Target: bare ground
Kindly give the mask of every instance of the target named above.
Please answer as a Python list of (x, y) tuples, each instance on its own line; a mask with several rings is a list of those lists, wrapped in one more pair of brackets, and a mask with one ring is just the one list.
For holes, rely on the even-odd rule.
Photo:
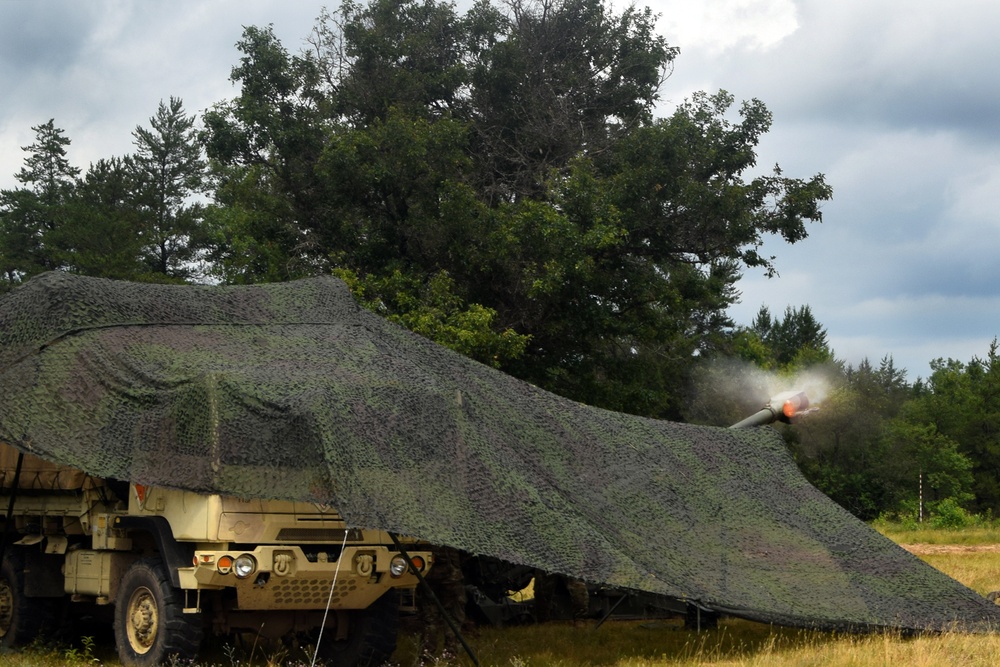
[(1000, 544), (961, 545), (945, 544), (934, 544), (916, 543), (899, 545), (905, 549), (916, 555), (930, 555), (943, 554), (966, 553), (989, 552), (1000, 552)]

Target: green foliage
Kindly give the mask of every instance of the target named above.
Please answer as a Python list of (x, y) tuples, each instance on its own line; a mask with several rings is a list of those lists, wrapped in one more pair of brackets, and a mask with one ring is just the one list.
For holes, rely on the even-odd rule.
[[(804, 473), (815, 485), (864, 520), (884, 514), (916, 517), (919, 500), (935, 521), (958, 523), (969, 513), (992, 513), (997, 501), (996, 434), (991, 427), (1000, 411), (994, 404), (998, 370), (997, 345), (993, 344), (985, 360), (974, 359), (967, 364), (951, 360), (934, 362), (932, 377), (911, 387), (889, 357), (883, 358), (877, 369), (865, 359), (857, 368), (843, 366), (819, 412), (788, 431), (788, 440)], [(741, 332), (735, 343), (750, 356), (773, 361), (763, 340), (776, 326), (764, 308), (752, 326)]]
[(385, 278), (361, 278), (348, 270), (337, 270), (336, 274), (348, 284), (354, 294), (366, 307), (415, 332), (483, 363), (496, 367), (522, 355), (528, 339), (509, 329), (496, 333), (491, 326), (497, 313), (478, 304), (467, 305), (453, 293), (454, 281), (444, 272), (436, 273), (426, 284), (417, 283), (399, 271)]
[(73, 195), (79, 170), (71, 166), (66, 156), (66, 148), (70, 143), (63, 130), (55, 126), (53, 119), (44, 124), (31, 128), (35, 133), (35, 143), (22, 149), (27, 153), (22, 169), (14, 177), (24, 185), (18, 189), (0, 191), (0, 267), (5, 287), (9, 288), (38, 273), (62, 267), (58, 254), (52, 246), (52, 238), (70, 216), (70, 202)]
[(428, 0), (401, 2), (397, 0), (377, 0), (364, 6), (348, 0), (334, 13), (324, 12), (317, 23), (312, 40), (318, 55), (318, 64), (329, 80), (335, 80), (339, 89), (334, 102), (334, 113), (346, 115), (358, 127), (386, 117), (392, 108), (417, 117), (444, 115), (461, 105), (462, 88), (468, 79), (465, 51), (471, 25), (456, 14), (454, 5)]
[(649, 122), (665, 72), (679, 51), (655, 31), (656, 18), (649, 9), (630, 7), (617, 14), (602, 0), (566, 0), (551, 2), (518, 1), (509, 3), (506, 14), (480, 4), (468, 17), (478, 30), (476, 48), (470, 49), (470, 101), (475, 140), (473, 151), (477, 155), (479, 186), (490, 202), (541, 195), (550, 172), (561, 169), (575, 157), (600, 155), (631, 130)]
[(943, 500), (935, 503), (931, 511), (931, 523), (935, 528), (944, 529), (961, 529), (975, 524), (975, 517), (959, 505), (955, 499), (951, 498), (947, 498)]
[(974, 358), (967, 363), (939, 359), (931, 363), (932, 373), (925, 384), (903, 408), (902, 415), (909, 422), (933, 425), (936, 430), (956, 443), (957, 451), (970, 461), (973, 480), (971, 491), (975, 496), (971, 508), (977, 511), (996, 510), (1000, 505), (1000, 399), (1000, 360), (997, 343), (994, 339), (985, 358)]
[(800, 465), (807, 477), (823, 491), (861, 518), (868, 520), (887, 512), (899, 515), (915, 514), (921, 491), (928, 508), (945, 501), (961, 506), (973, 502), (974, 462), (964, 453), (960, 442), (914, 414), (914, 402), (904, 378), (887, 356), (876, 370), (866, 359), (856, 368), (844, 368), (837, 385), (823, 402), (820, 411), (795, 427), (796, 439), (793, 446)]
[(216, 275), (233, 282), (271, 281), (333, 270), (351, 275), (382, 313), (436, 340), (559, 393), (599, 405), (656, 416), (676, 416), (691, 360), (722, 343), (742, 266), (774, 268), (756, 253), (764, 234), (778, 233), (791, 243), (805, 237), (805, 223), (820, 218), (818, 203), (830, 196), (821, 175), (805, 182), (774, 175), (746, 180), (741, 175), (755, 165), (754, 147), (771, 122), (769, 112), (756, 100), (743, 106), (739, 123), (726, 119), (734, 100), (727, 94), (699, 95), (666, 120), (654, 121), (652, 111), (660, 84), (676, 53), (655, 31), (655, 17), (647, 10), (614, 11), (600, 0), (513, 3), (502, 9), (481, 2), (460, 16), (452, 5), (431, 0), (375, 0), (364, 6), (349, 2), (321, 17), (310, 40), (312, 51), (300, 57), (289, 54), (268, 29), (248, 28), (238, 46), (244, 55), (232, 75), (242, 94), (206, 113), (203, 137), (217, 183), (216, 204), (208, 214)]
[(70, 141), (51, 121), (35, 128), (36, 142), (24, 149), (28, 154), (17, 177), (26, 187), (0, 193), (0, 268), (6, 288), (44, 271), (63, 270), (99, 277), (145, 281), (182, 281), (199, 275), (198, 264), (206, 240), (202, 231), (200, 205), (190, 203), (193, 196), (201, 193), (204, 166), (193, 129), (194, 119), (184, 114), (181, 100), (172, 97), (169, 104), (161, 103), (149, 129), (135, 129), (136, 155), (96, 160), (81, 179), (65, 154)]
[(972, 469), (973, 463), (959, 451), (957, 442), (938, 432), (934, 424), (916, 424), (897, 418), (887, 424), (883, 437), (893, 465), (899, 471), (896, 476), (900, 485), (912, 487), (912, 471), (917, 469), (925, 498), (930, 501), (966, 503), (974, 499), (970, 492), (973, 482)]
[(274, 195), (266, 167), (259, 165), (221, 167), (216, 163), (213, 174), (216, 181), (215, 203), (205, 208), (205, 233), (208, 239), (207, 259), (210, 273), (221, 282), (232, 284), (248, 284), (258, 282), (280, 282), (309, 275), (312, 260), (295, 251), (303, 241), (292, 221), (291, 207), (286, 199)]
[(130, 280), (140, 279), (145, 273), (139, 262), (143, 244), (140, 232), (143, 217), (136, 199), (140, 181), (131, 157), (102, 159), (92, 164), (83, 178), (77, 183), (71, 213), (60, 228), (50, 235), (55, 257), (69, 270), (90, 276)]
[(182, 100), (171, 97), (168, 103), (160, 102), (156, 115), (150, 118), (150, 128), (136, 127), (133, 134), (137, 151), (132, 162), (138, 184), (136, 201), (141, 217), (137, 235), (142, 243), (140, 261), (149, 273), (179, 282), (200, 275), (196, 263), (205, 240), (201, 230), (201, 204), (191, 202), (193, 196), (201, 193), (205, 167), (194, 129), (194, 117), (185, 115)]
[(807, 181), (785, 178), (776, 166), (772, 174), (745, 181), (741, 176), (756, 164), (755, 146), (770, 127), (771, 114), (759, 100), (746, 101), (739, 109), (740, 122), (734, 123), (727, 118), (735, 99), (724, 90), (712, 95), (698, 92), (668, 118), (641, 126), (621, 140), (621, 148), (608, 157), (620, 169), (615, 181), (623, 199), (622, 213), (640, 225), (641, 237), (674, 254), (677, 260), (703, 265), (722, 260), (736, 260), (749, 267), (762, 267), (769, 275), (774, 273), (772, 259), (758, 255), (765, 233), (777, 234), (790, 244), (806, 238), (806, 221), (821, 221), (820, 203), (830, 198), (832, 193), (821, 174)]
[(237, 46), (243, 54), (230, 79), (240, 84), (241, 95), (233, 100), (219, 103), (203, 115), (204, 129), (199, 136), (209, 158), (216, 205), (206, 212), (207, 228), (212, 240), (208, 257), (213, 275), (229, 282), (244, 283), (282, 281), (314, 274), (325, 269), (323, 250), (311, 235), (319, 220), (331, 220), (330, 211), (320, 200), (324, 190), (313, 173), (323, 145), (324, 123), (317, 108), (319, 73), (313, 60), (290, 55), (273, 34), (273, 29), (249, 27)]
[(760, 367), (773, 370), (810, 367), (834, 361), (834, 355), (828, 344), (827, 333), (815, 317), (807, 304), (797, 308), (787, 307), (783, 318), (772, 318), (770, 311), (766, 306), (761, 306), (754, 320), (749, 327), (739, 329), (734, 337), (733, 347), (738, 357), (756, 364)]
[(72, 665), (101, 664), (100, 659), (95, 656), (94, 652), (96, 645), (95, 639), (91, 636), (85, 636), (81, 638), (81, 648), (71, 647), (62, 652), (68, 665)]

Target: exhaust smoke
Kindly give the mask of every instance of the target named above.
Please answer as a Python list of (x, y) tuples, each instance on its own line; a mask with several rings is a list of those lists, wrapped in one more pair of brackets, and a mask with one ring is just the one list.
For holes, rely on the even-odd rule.
[[(730, 425), (763, 408), (773, 409), (781, 420), (813, 412), (821, 406), (833, 387), (836, 369), (831, 366), (817, 366), (792, 374), (764, 370), (751, 363), (738, 360), (723, 359), (708, 362), (695, 375), (691, 402), (684, 414), (688, 422), (715, 425)], [(785, 407), (785, 400), (795, 398), (795, 404), (790, 407), (794, 414), (779, 414)], [(800, 394), (805, 396), (805, 404), (801, 404)]]

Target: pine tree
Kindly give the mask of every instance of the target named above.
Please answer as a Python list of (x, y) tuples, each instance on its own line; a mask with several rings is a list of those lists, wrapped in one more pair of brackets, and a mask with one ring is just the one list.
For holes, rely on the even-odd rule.
[(150, 128), (136, 127), (133, 134), (137, 151), (134, 157), (140, 193), (140, 207), (143, 213), (143, 261), (151, 274), (179, 281), (199, 276), (198, 261), (203, 247), (202, 228), (202, 207), (194, 198), (202, 192), (205, 165), (196, 136), (194, 117), (185, 115), (181, 98), (171, 97), (168, 104), (161, 101), (155, 116), (150, 118)]
[(32, 128), (36, 138), (33, 144), (22, 149), (28, 153), (21, 170), (14, 176), (24, 187), (0, 191), (0, 269), (4, 286), (8, 288), (35, 274), (63, 267), (58, 253), (50, 241), (66, 221), (79, 170), (71, 165), (67, 159), (66, 150), (70, 143), (63, 130), (55, 126), (53, 118), (46, 123)]

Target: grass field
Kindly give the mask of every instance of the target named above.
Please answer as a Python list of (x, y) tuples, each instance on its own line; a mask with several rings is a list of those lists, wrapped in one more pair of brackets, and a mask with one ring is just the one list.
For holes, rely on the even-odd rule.
[[(893, 634), (854, 636), (773, 627), (735, 619), (723, 619), (717, 628), (700, 633), (684, 630), (679, 621), (609, 622), (595, 630), (592, 626), (575, 627), (571, 624), (549, 624), (501, 629), (485, 628), (468, 638), (484, 667), (574, 667), (747, 666), (831, 666), (906, 665), (910, 667), (934, 667), (940, 665), (994, 666), (1000, 663), (1000, 634), (981, 636), (950, 634), (906, 638)], [(1000, 530), (993, 528), (971, 528), (960, 531), (908, 530), (891, 526), (878, 526), (881, 531), (934, 566), (983, 594), (1000, 587)], [(0, 654), (0, 667), (53, 667), (65, 665), (119, 665), (110, 647), (92, 644), (70, 648), (33, 648), (24, 652)], [(237, 654), (223, 645), (200, 666), (235, 667), (298, 667), (309, 664), (308, 657), (255, 651), (254, 655)], [(394, 661), (398, 667), (437, 667), (445, 662), (420, 658), (415, 637), (403, 634)], [(450, 662), (472, 665), (464, 655)]]

